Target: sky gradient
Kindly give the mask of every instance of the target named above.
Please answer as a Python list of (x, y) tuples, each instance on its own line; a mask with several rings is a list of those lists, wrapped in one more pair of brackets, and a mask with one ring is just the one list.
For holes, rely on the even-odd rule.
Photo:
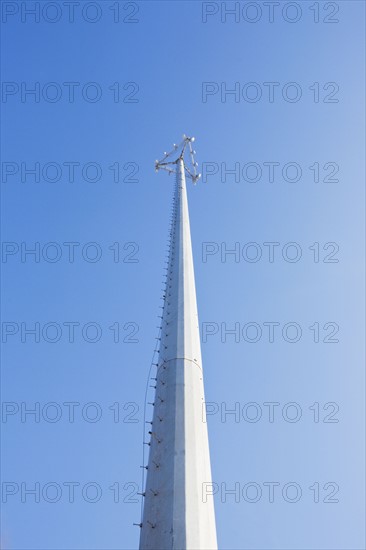
[(364, 546), (364, 149), (365, 6), (362, 1), (275, 3), (174, 1), (113, 2), (107, 1), (75, 4), (73, 16), (66, 2), (2, 2), (2, 342), (2, 548), (8, 550), (128, 550), (138, 547), (140, 512), (142, 437), (145, 387), (157, 331), (173, 182), (166, 173), (154, 174), (154, 161), (185, 133), (193, 135), (203, 180), (188, 189), (208, 416), (219, 549), (292, 550), (361, 550)]

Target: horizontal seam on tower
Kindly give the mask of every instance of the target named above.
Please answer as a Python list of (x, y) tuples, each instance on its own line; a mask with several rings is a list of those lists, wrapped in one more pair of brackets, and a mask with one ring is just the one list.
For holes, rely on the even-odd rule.
[(158, 369), (168, 362), (176, 360), (185, 360), (190, 362), (199, 367), (202, 372), (202, 368), (201, 365), (193, 360), (186, 357), (175, 357), (167, 360), (158, 365)]

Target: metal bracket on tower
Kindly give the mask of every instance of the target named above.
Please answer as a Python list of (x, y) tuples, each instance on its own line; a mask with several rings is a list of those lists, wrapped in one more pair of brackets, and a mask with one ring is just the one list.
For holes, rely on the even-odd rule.
[[(183, 141), (178, 145), (174, 144), (174, 149), (169, 152), (164, 152), (164, 156), (161, 161), (155, 160), (155, 171), (158, 172), (161, 168), (169, 173), (176, 173), (175, 165), (177, 164), (178, 160), (183, 159), (185, 170), (188, 177), (192, 180), (194, 184), (201, 178), (201, 174), (197, 172), (198, 164), (195, 159), (196, 150), (195, 152), (191, 144), (195, 141), (195, 137), (189, 137), (183, 134)], [(189, 159), (187, 162), (185, 157)]]

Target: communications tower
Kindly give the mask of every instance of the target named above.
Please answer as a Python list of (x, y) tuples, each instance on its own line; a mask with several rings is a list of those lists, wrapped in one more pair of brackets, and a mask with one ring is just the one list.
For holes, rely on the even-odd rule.
[(145, 423), (145, 449), (149, 449), (148, 463), (142, 463), (146, 481), (143, 497), (143, 511), (141, 523), (140, 550), (217, 550), (216, 530), (213, 498), (203, 499), (203, 487), (212, 482), (205, 405), (203, 375), (189, 217), (186, 186), (186, 177), (195, 183), (199, 178), (193, 145), (194, 139), (184, 135), (182, 142), (155, 164), (156, 171), (163, 169), (176, 175), (165, 282), (162, 311), (155, 362), (156, 373), (150, 379), (155, 396), (148, 406), (153, 408), (152, 418)]

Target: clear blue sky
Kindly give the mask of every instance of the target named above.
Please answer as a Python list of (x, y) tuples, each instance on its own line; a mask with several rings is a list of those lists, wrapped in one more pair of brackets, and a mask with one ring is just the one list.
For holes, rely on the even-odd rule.
[[(198, 160), (208, 179), (188, 189), (200, 320), (212, 332), (202, 344), (207, 401), (214, 403), (208, 418), (219, 545), (221, 549), (334, 550), (364, 548), (364, 363), (363, 358), (364, 308), (364, 3), (360, 1), (279, 3), (271, 23), (268, 4), (241, 2), (237, 16), (220, 13), (221, 2), (157, 1), (132, 3), (106, 1), (76, 5), (73, 24), (64, 2), (41, 2), (39, 22), (24, 11), (38, 3), (2, 2), (3, 160), (3, 289), (2, 446), (2, 548), (9, 550), (134, 549), (138, 546), (140, 503), (135, 494), (140, 483), (144, 392), (158, 320), (173, 179), (153, 172), (153, 164), (184, 132), (195, 135)], [(41, 410), (39, 422), (24, 412), (36, 405)], [(25, 332), (39, 322), (40, 342)], [(241, 330), (238, 341), (223, 331), (236, 325)], [(223, 492), (236, 486), (240, 490), (239, 501)], [(26, 171), (39, 162), (40, 181)], [(24, 250), (40, 246), (39, 262)], [(39, 483), (40, 500), (25, 492)], [(273, 503), (269, 501), (268, 481), (276, 483)], [(39, 102), (25, 91), (39, 85)], [(268, 420), (269, 403), (276, 403), (274, 422)], [(240, 175), (224, 175), (225, 168), (239, 167)], [(269, 341), (268, 323), (276, 323), (273, 342)], [(272, 263), (265, 243), (276, 243)], [(239, 406), (239, 419), (223, 413)], [(69, 487), (76, 482), (74, 502), (69, 502)], [(269, 163), (276, 163), (273, 181), (269, 181)], [(70, 402), (74, 404), (75, 422), (69, 422)], [(256, 262), (247, 261), (256, 251), (263, 256)], [(258, 422), (247, 421), (257, 411), (262, 415)], [(224, 252), (237, 246), (239, 258)], [(239, 96), (220, 94), (236, 87)], [(102, 417), (95, 423), (89, 421), (97, 411)], [(74, 182), (68, 173), (72, 162), (75, 170)], [(298, 423), (288, 420), (301, 411)], [(207, 246), (214, 253), (202, 259)], [(74, 322), (74, 342), (68, 335)], [(99, 490), (99, 502), (91, 502)], [(118, 326), (120, 341), (114, 342)]]

